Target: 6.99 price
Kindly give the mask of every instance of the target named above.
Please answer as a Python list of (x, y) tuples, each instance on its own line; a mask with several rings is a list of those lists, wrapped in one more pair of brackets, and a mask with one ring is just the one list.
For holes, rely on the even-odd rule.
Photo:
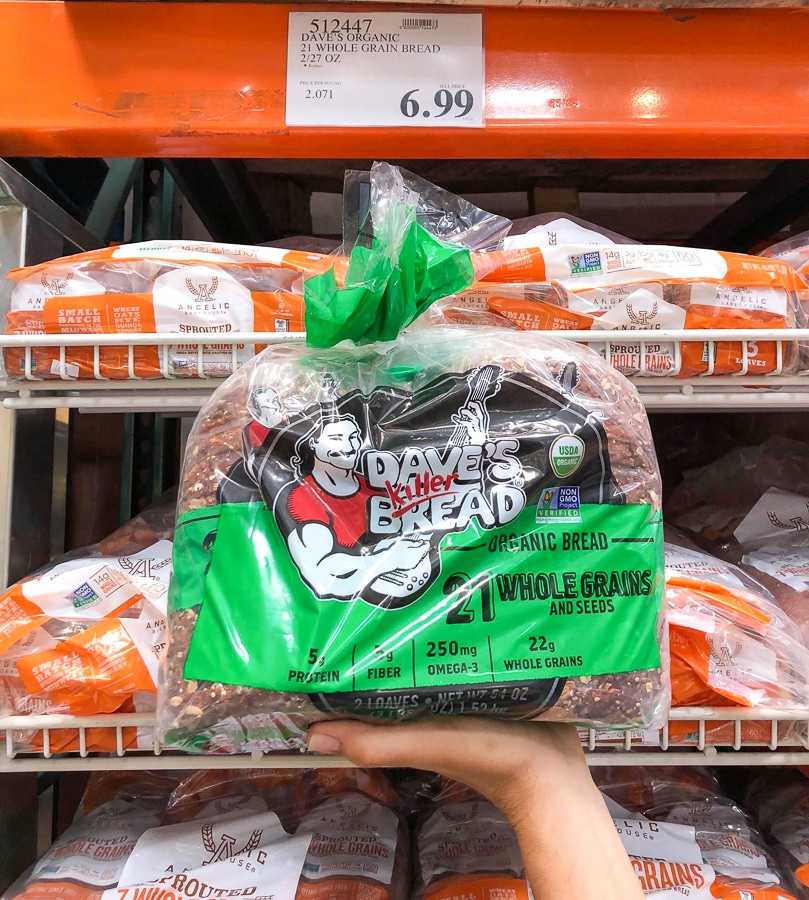
[(433, 116), (439, 118), (447, 115), (455, 111), (454, 118), (460, 118), (470, 113), (473, 108), (474, 102), (472, 93), (464, 88), (453, 93), (447, 89), (441, 89), (436, 92), (433, 98), (434, 109), (422, 109), (417, 96), (419, 89), (414, 89), (405, 93), (400, 100), (400, 109), (403, 115), (408, 118), (413, 118), (420, 114), (425, 118)]

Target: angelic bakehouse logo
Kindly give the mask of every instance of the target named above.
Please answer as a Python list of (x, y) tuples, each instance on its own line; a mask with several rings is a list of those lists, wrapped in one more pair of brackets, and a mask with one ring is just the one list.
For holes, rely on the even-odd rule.
[(648, 327), (656, 317), (658, 312), (658, 303), (654, 301), (649, 309), (642, 309), (636, 310), (633, 304), (626, 302), (625, 307), (627, 316), (632, 324), (642, 327)]
[(70, 271), (66, 273), (64, 278), (55, 278), (49, 279), (45, 273), (42, 273), (41, 280), (42, 285), (47, 292), (54, 297), (59, 296), (64, 296), (65, 291), (69, 282), (73, 277), (73, 272)]
[(237, 848), (237, 838), (226, 833), (222, 833), (217, 841), (214, 835), (214, 827), (212, 823), (205, 823), (201, 829), (201, 836), (203, 845), (209, 856), (202, 861), (202, 865), (208, 865), (220, 861), (243, 855), (249, 855), (260, 846), (263, 833), (263, 829), (255, 829), (241, 848)]
[[(801, 516), (796, 516), (792, 517), (786, 522), (781, 520), (776, 510), (767, 510), (767, 517), (770, 523), (775, 527), (782, 529), (793, 530), (802, 532), (809, 531), (809, 520)], [(807, 509), (809, 512), (809, 502), (806, 502)]]
[(201, 280), (195, 285), (190, 277), (185, 277), (185, 283), (188, 290), (198, 303), (208, 303), (215, 299), (214, 295), (218, 289), (219, 283), (218, 276), (213, 276), (210, 280), (209, 284)]

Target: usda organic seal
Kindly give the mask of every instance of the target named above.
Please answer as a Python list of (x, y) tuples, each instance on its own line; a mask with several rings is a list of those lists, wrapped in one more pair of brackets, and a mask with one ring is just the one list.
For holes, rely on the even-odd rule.
[(550, 460), (554, 473), (561, 478), (568, 477), (578, 469), (584, 457), (585, 449), (584, 442), (578, 437), (574, 435), (564, 435), (556, 438), (552, 443), (550, 449)]

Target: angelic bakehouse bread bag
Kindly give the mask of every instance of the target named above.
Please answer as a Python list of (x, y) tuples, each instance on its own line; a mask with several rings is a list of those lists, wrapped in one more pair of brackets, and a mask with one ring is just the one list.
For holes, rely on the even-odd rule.
[[(168, 745), (207, 753), (298, 748), (310, 722), (346, 714), (409, 718), (431, 713), (487, 713), (626, 727), (656, 722), (666, 711), (669, 693), (661, 659), (665, 646), (659, 476), (645, 413), (633, 387), (592, 351), (557, 339), (503, 329), (437, 327), (406, 334), (391, 342), (318, 349), (297, 344), (270, 347), (228, 380), (202, 409), (189, 438), (180, 492), (169, 620), (170, 635), (158, 706), (162, 738)], [(372, 249), (364, 252), (357, 283), (352, 283), (352, 256), (345, 288), (324, 275), (307, 282), (307, 331), (316, 342), (350, 327), (356, 340), (384, 336), (412, 319), (450, 283), (474, 277), (467, 250), (443, 244), (403, 213), (405, 202), (386, 204), (400, 218), (393, 235), (380, 220)], [(331, 311), (349, 309), (361, 294), (365, 331), (352, 319), (322, 323)]]

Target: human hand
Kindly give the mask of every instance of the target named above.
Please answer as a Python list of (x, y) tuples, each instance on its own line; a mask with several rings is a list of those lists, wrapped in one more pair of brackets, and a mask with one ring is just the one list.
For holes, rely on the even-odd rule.
[(642, 900), (643, 893), (602, 798), (592, 780), (574, 725), (520, 722), (473, 717), (454, 718), (438, 716), (417, 723), (388, 726), (352, 721), (330, 721), (313, 724), (306, 739), (311, 751), (342, 755), (361, 767), (414, 767), (434, 771), (470, 786), (500, 808), (516, 831), (529, 883), (537, 900), (556, 900), (564, 896), (580, 900)]
[(411, 767), (433, 771), (466, 784), (493, 802), (512, 820), (532, 812), (523, 808), (526, 800), (548, 782), (582, 783), (593, 786), (575, 727), (569, 725), (518, 722), (477, 717), (448, 717), (440, 716), (418, 722), (386, 726), (353, 721), (333, 721), (317, 723), (310, 728), (307, 738), (308, 749), (317, 752), (342, 755), (361, 767)]

